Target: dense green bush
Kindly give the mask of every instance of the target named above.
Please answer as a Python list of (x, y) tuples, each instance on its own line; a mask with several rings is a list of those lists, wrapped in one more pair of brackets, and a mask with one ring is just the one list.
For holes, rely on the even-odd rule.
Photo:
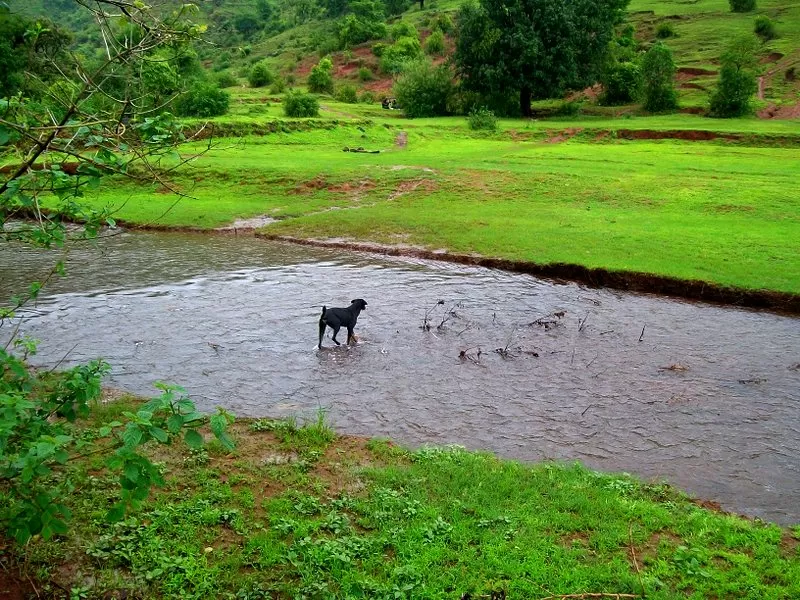
[(265, 61), (260, 61), (253, 66), (248, 76), (249, 85), (254, 88), (258, 88), (266, 86), (272, 83), (274, 76), (272, 72)]
[(430, 55), (441, 55), (444, 51), (445, 47), (444, 34), (438, 29), (431, 33), (425, 41), (424, 45), (426, 53)]
[(324, 93), (333, 94), (334, 90), (334, 85), (332, 73), (333, 67), (330, 58), (326, 57), (319, 61), (319, 63), (313, 67), (308, 77), (307, 84), (310, 91), (316, 93)]
[(338, 32), (339, 42), (341, 47), (348, 47), (363, 43), (370, 40), (384, 38), (387, 34), (386, 24), (382, 22), (366, 20), (358, 17), (353, 14), (348, 14), (340, 23)]
[(765, 15), (758, 15), (754, 22), (754, 33), (759, 36), (762, 40), (767, 41), (777, 38), (777, 32), (773, 21)]
[(371, 91), (367, 90), (362, 93), (359, 98), (360, 103), (368, 104), (372, 104), (376, 102), (375, 94)]
[(729, 0), (730, 8), (732, 12), (742, 13), (755, 11), (756, 7), (756, 0)]
[(656, 29), (656, 37), (659, 39), (664, 39), (672, 37), (676, 35), (674, 28), (672, 24), (668, 22), (661, 22)]
[(452, 20), (450, 16), (446, 13), (439, 13), (433, 20), (430, 27), (434, 30), (439, 30), (446, 34), (451, 33), (454, 29), (454, 25)]
[(358, 102), (357, 93), (355, 86), (347, 84), (348, 85), (341, 86), (337, 91), (335, 96), (338, 101), (347, 103), (354, 104)]
[(227, 114), (230, 104), (230, 94), (213, 83), (197, 82), (175, 100), (174, 107), (176, 113), (180, 116), (211, 117)]
[(382, 57), (385, 51), (388, 47), (387, 43), (381, 42), (377, 42), (372, 46), (371, 50), (373, 54), (377, 57)]
[(361, 67), (358, 71), (358, 77), (360, 81), (364, 82), (373, 80), (374, 76), (372, 72), (369, 68), (365, 67)]
[(407, 63), (400, 76), (394, 86), (394, 94), (407, 117), (413, 118), (446, 115), (454, 91), (452, 73), (444, 66), (435, 67), (429, 60), (418, 60)]
[(601, 80), (604, 90), (601, 99), (601, 104), (612, 105), (627, 104), (636, 101), (641, 93), (642, 83), (641, 67), (635, 62), (627, 61), (613, 64), (604, 70)]
[(402, 37), (386, 49), (381, 58), (380, 63), (381, 71), (388, 74), (396, 74), (400, 72), (405, 62), (418, 58), (421, 54), (421, 46), (419, 40), (415, 38), (406, 37)]
[(726, 118), (742, 116), (753, 112), (752, 99), (758, 88), (756, 76), (754, 70), (757, 65), (757, 55), (758, 43), (755, 37), (748, 35), (735, 39), (721, 56), (721, 67), (717, 87), (710, 100), (710, 112), (711, 116)]
[(663, 112), (673, 110), (677, 107), (677, 96), (674, 86), (674, 75), (676, 70), (671, 50), (664, 43), (658, 42), (644, 55), (642, 62), (642, 74), (644, 99), (643, 106), (648, 112)]
[(390, 28), (390, 36), (392, 40), (396, 41), (404, 37), (419, 38), (418, 32), (414, 25), (409, 22), (404, 21), (400, 21)]
[(316, 117), (319, 113), (319, 102), (316, 96), (298, 91), (288, 93), (283, 102), (284, 114), (289, 117)]
[(220, 73), (216, 75), (215, 80), (217, 84), (220, 88), (225, 88), (237, 86), (239, 83), (238, 79), (229, 72), (225, 71)]
[(286, 81), (281, 77), (276, 77), (272, 84), (270, 88), (270, 94), (278, 94), (283, 93), (286, 89)]
[(476, 130), (497, 131), (497, 119), (494, 113), (487, 108), (482, 107), (477, 109), (473, 109), (468, 116), (468, 124), (470, 129)]

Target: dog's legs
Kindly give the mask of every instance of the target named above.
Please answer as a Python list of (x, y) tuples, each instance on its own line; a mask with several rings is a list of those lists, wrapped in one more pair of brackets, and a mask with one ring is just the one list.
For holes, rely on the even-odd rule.
[(356, 340), (353, 329), (352, 327), (348, 327), (348, 331), (347, 344), (350, 345), (352, 340), (353, 345), (354, 344), (355, 344), (357, 340)]
[(319, 337), (318, 348), (321, 349), (322, 347), (322, 342), (324, 335), (326, 327), (326, 322), (322, 319), (320, 319), (319, 324)]
[(342, 344), (336, 340), (336, 337), (340, 329), (340, 326), (336, 326), (332, 328), (334, 332), (332, 338), (332, 339), (336, 344), (337, 346)]

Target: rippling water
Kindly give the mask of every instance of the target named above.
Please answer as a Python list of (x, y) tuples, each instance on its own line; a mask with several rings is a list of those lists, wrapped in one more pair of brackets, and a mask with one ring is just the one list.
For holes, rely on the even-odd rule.
[[(645, 478), (662, 478), (701, 497), (717, 500), (727, 509), (788, 524), (800, 522), (800, 320), (789, 317), (592, 289), (480, 268), (299, 247), (244, 237), (152, 233), (120, 235), (74, 254), (69, 277), (50, 286), (21, 330), (43, 341), (36, 362), (53, 365), (72, 349), (65, 365), (102, 356), (114, 366), (109, 384), (145, 395), (153, 392), (152, 381), (164, 380), (184, 385), (202, 409), (222, 405), (243, 416), (313, 416), (321, 406), (340, 432), (392, 438), (408, 444), (457, 443), (520, 459), (579, 459), (595, 469), (632, 472)], [(361, 342), (354, 347), (315, 349), (320, 305), (343, 306), (359, 296), (370, 302), (355, 328)], [(0, 292), (8, 295), (49, 264), (49, 258), (29, 250), (4, 248), (0, 254)], [(420, 328), (430, 308), (431, 331)]]

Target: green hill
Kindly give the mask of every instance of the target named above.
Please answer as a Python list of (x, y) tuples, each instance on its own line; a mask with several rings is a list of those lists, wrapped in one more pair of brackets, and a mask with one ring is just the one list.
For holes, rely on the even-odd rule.
[[(792, 0), (759, 0), (755, 12), (732, 13), (727, 0), (631, 0), (627, 19), (635, 28), (635, 37), (641, 49), (647, 49), (660, 35), (672, 49), (679, 69), (677, 75), (681, 104), (686, 110), (699, 110), (705, 107), (715, 84), (719, 57), (729, 41), (738, 35), (753, 32), (755, 19), (759, 14), (769, 17), (775, 25), (778, 37), (763, 43), (761, 49), (762, 79), (759, 92), (761, 116), (800, 117), (800, 2)], [(265, 59), (290, 82), (302, 83), (314, 63), (323, 55), (330, 54), (334, 61), (336, 78), (341, 82), (348, 81), (362, 90), (386, 94), (391, 87), (391, 77), (381, 72), (371, 49), (376, 42), (390, 43), (390, 39), (374, 40), (342, 50), (337, 34), (342, 17), (330, 17), (325, 7), (337, 4), (336, 0), (199, 0), (196, 19), (208, 26), (207, 36), (196, 48), (204, 67), (214, 72), (228, 72), (243, 82), (254, 62)], [(75, 32), (76, 45), (84, 52), (96, 50), (99, 42), (93, 38), (92, 25), (74, 0), (9, 0), (10, 9), (30, 15), (44, 15)], [(401, 19), (415, 24), (423, 41), (431, 31), (431, 24), (441, 13), (453, 16), (465, 0), (429, 0), (423, 9), (407, 0), (408, 9), (399, 16), (388, 17), (389, 24)], [(182, 3), (175, 0), (163, 0), (161, 6), (170, 10)], [(447, 34), (445, 55), (452, 52), (452, 34)]]

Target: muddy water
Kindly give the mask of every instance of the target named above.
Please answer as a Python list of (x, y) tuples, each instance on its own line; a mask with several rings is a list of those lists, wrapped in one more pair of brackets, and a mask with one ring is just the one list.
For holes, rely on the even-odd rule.
[[(242, 237), (183, 234), (126, 234), (106, 240), (99, 250), (81, 250), (68, 278), (51, 287), (21, 329), (44, 342), (37, 362), (51, 366), (72, 349), (66, 364), (102, 356), (114, 366), (109, 384), (140, 393), (151, 393), (153, 380), (183, 384), (203, 409), (222, 405), (244, 416), (312, 416), (322, 406), (339, 431), (392, 438), (405, 443), (456, 443), (521, 459), (579, 459), (594, 468), (665, 479), (696, 495), (718, 501), (727, 509), (788, 524), (800, 520), (800, 319), (598, 290), (484, 269), (291, 246)], [(359, 344), (354, 347), (315, 349), (320, 304), (343, 306), (359, 296), (370, 302), (358, 323)], [(5, 247), (0, 254), (0, 293), (17, 287), (46, 264), (42, 256)], [(430, 331), (420, 328), (429, 309)]]

